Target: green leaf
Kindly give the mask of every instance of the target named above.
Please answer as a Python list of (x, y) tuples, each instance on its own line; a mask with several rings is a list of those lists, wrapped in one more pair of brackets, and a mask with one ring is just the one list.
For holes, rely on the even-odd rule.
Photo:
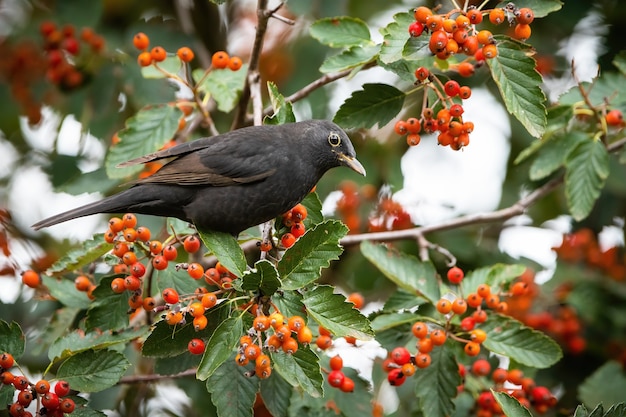
[(577, 146), (582, 142), (590, 140), (586, 133), (578, 131), (574, 131), (561, 135), (556, 135), (550, 138), (545, 144), (531, 165), (529, 175), (531, 180), (536, 181), (547, 177), (565, 164), (567, 155)]
[(212, 231), (199, 231), (199, 235), (206, 247), (215, 255), (222, 265), (228, 269), (232, 273), (241, 278), (247, 267), (245, 256), (237, 241), (231, 234), (222, 232)]
[(573, 151), (568, 154), (565, 164), (566, 168), (565, 183), (565, 192), (570, 212), (575, 220), (579, 221), (587, 217), (593, 208), (600, 193), (609, 174), (609, 155), (604, 145), (599, 141), (591, 140), (591, 137), (588, 141), (583, 141), (576, 146)]
[(85, 309), (91, 305), (91, 301), (85, 292), (82, 292), (77, 290), (73, 281), (68, 279), (42, 276), (42, 282), (49, 290), (51, 295), (65, 306), (70, 307)]
[(85, 323), (88, 330), (99, 329), (103, 330), (107, 329), (114, 330), (127, 327), (129, 322), (128, 309), (129, 311), (128, 301), (130, 297), (130, 292), (126, 291), (120, 294), (115, 293), (111, 288), (111, 283), (116, 276), (109, 276), (103, 278), (92, 293), (95, 298), (87, 312), (87, 317)]
[(612, 63), (623, 75), (626, 75), (626, 50), (621, 50), (615, 57)]
[[(162, 61), (158, 63), (158, 67), (170, 73), (176, 74), (179, 73), (182, 67), (182, 63), (176, 54), (168, 54), (168, 56)], [(168, 77), (154, 65), (150, 65), (145, 67), (141, 67), (141, 73), (144, 78), (149, 79), (160, 79)]]
[(536, 70), (536, 62), (529, 54), (529, 49), (528, 45), (510, 40), (504, 37), (496, 36), (497, 40), (498, 55), (494, 58), (486, 61), (491, 71), (492, 76), (499, 89), (508, 112), (516, 117), (533, 137), (541, 137), (545, 130), (547, 122), (545, 103), (546, 99), (545, 95), (541, 89), (542, 77)]
[(82, 392), (98, 392), (115, 385), (123, 375), (126, 370), (131, 364), (121, 353), (103, 350), (98, 351), (88, 350), (72, 356), (62, 363), (57, 372), (57, 378), (65, 380), (69, 383), (72, 388)]
[(373, 330), (376, 334), (382, 331), (386, 330), (405, 324), (409, 323), (411, 324), (419, 320), (420, 320), (420, 316), (413, 313), (392, 313), (388, 314), (382, 314), (375, 317), (371, 322), (371, 326)]
[(592, 83), (586, 82), (582, 83), (580, 88), (576, 86), (566, 93), (559, 97), (559, 102), (564, 105), (571, 105), (584, 100), (581, 94), (581, 87), (586, 93), (586, 98), (594, 107), (599, 108), (606, 105), (607, 99), (610, 99), (611, 106), (617, 106), (626, 103), (626, 91), (623, 90), (624, 77), (621, 73), (615, 72), (602, 73), (601, 77), (595, 79)]
[(347, 302), (343, 295), (333, 293), (333, 287), (327, 286), (319, 286), (305, 292), (303, 302), (310, 317), (314, 319), (317, 323), (327, 329), (336, 336), (352, 336), (361, 340), (369, 340), (373, 334), (369, 321), (358, 310), (354, 308), (352, 303)]
[(16, 361), (23, 355), (25, 348), (25, 337), (19, 324), (15, 322), (9, 323), (3, 320), (0, 320), (0, 353), (6, 352), (10, 353)]
[(179, 121), (182, 116), (182, 111), (175, 105), (146, 106), (127, 120), (125, 128), (118, 133), (120, 142), (111, 147), (106, 157), (105, 166), (109, 178), (123, 179), (142, 171), (143, 164), (132, 165), (118, 169), (117, 165), (127, 161), (156, 151), (172, 138), (178, 129)]
[(320, 369), (318, 356), (308, 347), (301, 347), (294, 354), (290, 355), (282, 352), (270, 353), (271, 358), (274, 365), (274, 371), (278, 372), (286, 381), (294, 387), (299, 387), (312, 397), (318, 398), (323, 395), (323, 377)]
[(64, 358), (80, 352), (92, 349), (97, 350), (107, 348), (119, 344), (127, 343), (138, 338), (144, 337), (149, 330), (144, 327), (138, 328), (127, 329), (120, 331), (106, 331), (102, 332), (98, 331), (85, 333), (83, 330), (76, 330), (58, 339), (52, 344), (48, 350), (48, 358), (52, 361), (58, 358)]
[(177, 269), (173, 267), (169, 267), (165, 269), (156, 271), (156, 278), (155, 282), (157, 291), (160, 293), (167, 288), (174, 288), (181, 294), (189, 294), (194, 292), (201, 284), (197, 281), (191, 278), (185, 269)]
[(590, 417), (603, 417), (604, 415), (604, 409), (602, 404), (598, 404), (592, 411), (590, 414)]
[(506, 417), (532, 417), (532, 415), (527, 408), (520, 404), (518, 400), (505, 392), (495, 391), (492, 388), (492, 392), (496, 400), (501, 407)]
[(519, 264), (514, 264), (510, 265), (506, 264), (496, 264), (491, 266), (480, 268), (469, 272), (462, 281), (461, 286), (463, 294), (468, 294), (476, 291), (479, 284), (485, 283), (496, 289), (502, 289), (508, 285), (513, 280), (523, 274), (526, 269), (526, 266)]
[(380, 31), (384, 39), (381, 47), (379, 59), (384, 63), (387, 64), (402, 60), (405, 46), (410, 37), (408, 30), (409, 25), (415, 21), (413, 13), (404, 12), (402, 13), (398, 13), (393, 16), (394, 22), (388, 24), (385, 28), (381, 28)]
[(334, 48), (341, 47), (346, 47), (371, 44), (370, 33), (369, 29), (366, 23), (357, 18), (342, 16), (340, 17), (331, 17), (318, 20), (313, 23), (310, 28), (310, 33), (312, 37), (316, 39), (321, 43)]
[(492, 352), (506, 356), (521, 364), (532, 367), (541, 369), (546, 368), (554, 364), (560, 360), (562, 356), (562, 351), (556, 342), (541, 332), (537, 331), (525, 326), (520, 322), (509, 316), (499, 314), (491, 313), (488, 320), (479, 327), (487, 333), (487, 339), (483, 342), (483, 346)]
[(346, 128), (370, 128), (376, 124), (383, 126), (397, 116), (402, 109), (406, 95), (405, 93), (390, 85), (377, 83), (369, 83), (363, 85), (363, 90), (354, 91), (351, 96), (341, 105), (334, 118), (334, 122)]
[(320, 72), (325, 73), (334, 73), (363, 65), (371, 61), (375, 58), (379, 51), (379, 45), (368, 45), (366, 46), (355, 46), (337, 55), (331, 56), (324, 61), (320, 68)]
[[(563, 4), (560, 0), (515, 0), (515, 6), (520, 8), (525, 7), (531, 8), (536, 18), (544, 17), (550, 13), (557, 11), (561, 9)], [(506, 6), (509, 2), (508, 0), (504, 0), (499, 3), (496, 7), (501, 8)]]
[(281, 291), (274, 294), (272, 298), (272, 301), (278, 310), (286, 317), (291, 317), (295, 315), (302, 315), (305, 307), (302, 301), (303, 299), (302, 295), (296, 291)]
[(576, 409), (573, 417), (589, 417), (589, 413), (584, 405), (578, 405)]
[(626, 414), (626, 405), (623, 401), (618, 404), (613, 404), (605, 414), (604, 417), (624, 417)]
[(60, 275), (75, 271), (92, 262), (99, 258), (112, 249), (114, 245), (109, 243), (105, 242), (103, 234), (96, 234), (89, 240), (84, 241), (79, 248), (69, 251), (52, 265), (48, 269), (46, 272), (51, 275)]
[(425, 298), (434, 304), (439, 300), (440, 296), (438, 283), (434, 267), (430, 261), (424, 262), (419, 261), (416, 257), (393, 250), (383, 244), (376, 244), (365, 240), (360, 246), (362, 254), (381, 271), (384, 275), (401, 288), (413, 294), (419, 295)]
[[(229, 69), (214, 69), (203, 79), (201, 83), (197, 86), (199, 90), (209, 93), (213, 99), (217, 102), (218, 110), (227, 113), (234, 109), (238, 102), (240, 94), (244, 87), (248, 64), (244, 64), (239, 70), (233, 71)], [(196, 69), (192, 74), (195, 81), (199, 82), (204, 76), (205, 71), (201, 69)]]
[(416, 397), (420, 399), (420, 408), (424, 416), (442, 417), (451, 415), (454, 409), (454, 405), (452, 400), (457, 394), (457, 386), (462, 383), (458, 370), (458, 365), (453, 353), (446, 344), (431, 353), (432, 364), (426, 368), (420, 370), (414, 375), (415, 381), (415, 391)]
[(244, 374), (249, 371), (244, 367), (237, 365), (233, 357), (231, 359), (224, 362), (213, 374), (206, 382), (207, 391), (212, 394), (211, 400), (217, 409), (217, 414), (221, 417), (252, 417), (254, 404), (259, 385), (259, 379), (255, 377), (249, 377)]
[(337, 260), (344, 249), (339, 245), (339, 241), (348, 231), (346, 226), (337, 220), (327, 220), (310, 229), (285, 251), (277, 266), (279, 274), (283, 281), (282, 288), (286, 290), (295, 290), (310, 284), (320, 277), (322, 268), (327, 268), (332, 260)]
[(227, 360), (232, 357), (233, 352), (238, 345), (240, 337), (242, 336), (244, 331), (241, 317), (233, 317), (225, 320), (218, 326), (208, 342), (206, 349), (196, 373), (197, 379), (204, 380), (212, 376), (220, 366)]
[(626, 375), (620, 363), (612, 360), (608, 361), (593, 372), (578, 388), (578, 397), (586, 406), (591, 407), (599, 403), (606, 404), (616, 404), (624, 401), (624, 394), (626, 391)]
[(277, 372), (273, 372), (270, 377), (262, 381), (260, 385), (260, 394), (265, 405), (273, 417), (287, 417), (290, 400), (293, 390), (292, 386)]
[(242, 282), (241, 289), (245, 291), (260, 291), (261, 295), (268, 296), (272, 295), (281, 287), (281, 283), (278, 272), (273, 264), (266, 260), (259, 260), (250, 271), (246, 271), (242, 277)]
[(291, 102), (286, 102), (283, 95), (279, 92), (275, 83), (268, 81), (267, 84), (269, 96), (273, 107), (274, 113), (271, 117), (265, 119), (265, 124), (274, 124), (281, 125), (287, 123), (291, 123), (296, 121)]
[(432, 54), (429, 48), (429, 36), (426, 35), (418, 37), (410, 37), (405, 46), (402, 53), (403, 54), (403, 58), (409, 61), (420, 62), (424, 62), (425, 66), (433, 61)]

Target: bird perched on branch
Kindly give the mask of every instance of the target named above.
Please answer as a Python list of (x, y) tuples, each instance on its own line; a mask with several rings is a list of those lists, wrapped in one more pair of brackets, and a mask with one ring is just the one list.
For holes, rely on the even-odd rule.
[(137, 181), (128, 189), (105, 199), (59, 214), (35, 223), (32, 227), (37, 230), (73, 219), (98, 213), (119, 213), (128, 212), (178, 218), (192, 223), (200, 230), (210, 230), (226, 232), (236, 235), (248, 228), (263, 223), (284, 213), (301, 201), (312, 189), (327, 170), (340, 166), (346, 166), (363, 175), (366, 171), (356, 157), (352, 143), (343, 130), (330, 121), (314, 120), (275, 126), (255, 126), (243, 128), (212, 137), (199, 139), (128, 161), (119, 166), (125, 166), (167, 159), (171, 160), (151, 176)]

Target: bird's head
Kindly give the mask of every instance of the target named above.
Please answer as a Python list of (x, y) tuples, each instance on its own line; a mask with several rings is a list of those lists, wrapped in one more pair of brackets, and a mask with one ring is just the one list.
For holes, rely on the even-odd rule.
[(364, 176), (366, 175), (365, 167), (356, 159), (356, 152), (347, 134), (338, 126), (333, 122), (322, 120), (309, 121), (310, 124), (311, 134), (314, 138), (313, 142), (318, 150), (318, 154), (326, 163), (324, 164), (328, 169), (337, 166), (345, 166)]

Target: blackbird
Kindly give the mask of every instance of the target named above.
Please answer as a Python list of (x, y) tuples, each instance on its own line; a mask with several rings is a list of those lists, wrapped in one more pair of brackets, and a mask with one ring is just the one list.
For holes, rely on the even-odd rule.
[(151, 176), (134, 182), (130, 188), (97, 202), (91, 203), (37, 222), (32, 227), (36, 230), (73, 219), (98, 213), (118, 213), (129, 212), (168, 217), (175, 217), (194, 224), (198, 230), (227, 232), (235, 235), (252, 226), (258, 225), (286, 212), (302, 200), (312, 189), (327, 170), (339, 166), (346, 166), (363, 175), (366, 171), (355, 156), (353, 145), (344, 131), (333, 122), (322, 120), (313, 120), (274, 126), (255, 126), (243, 128), (219, 135), (188, 142), (119, 164), (125, 166), (166, 159), (171, 159)]

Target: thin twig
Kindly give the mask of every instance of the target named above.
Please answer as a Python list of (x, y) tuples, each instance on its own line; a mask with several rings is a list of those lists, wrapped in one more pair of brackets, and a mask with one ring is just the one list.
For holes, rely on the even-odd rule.
[(192, 368), (173, 375), (152, 374), (138, 375), (131, 375), (125, 376), (120, 379), (117, 384), (119, 385), (124, 384), (142, 384), (148, 382), (160, 381), (160, 380), (180, 378), (184, 377), (193, 376), (196, 374), (196, 368)]

